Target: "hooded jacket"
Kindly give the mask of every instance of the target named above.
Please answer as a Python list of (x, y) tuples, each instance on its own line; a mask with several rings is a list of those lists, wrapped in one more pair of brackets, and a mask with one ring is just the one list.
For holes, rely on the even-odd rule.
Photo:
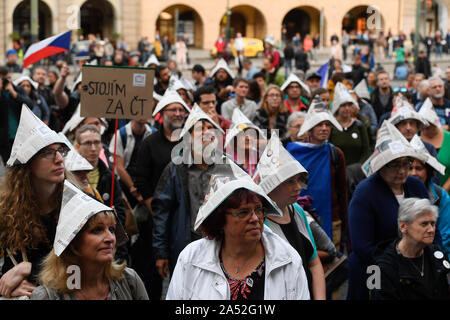
[[(188, 245), (181, 253), (178, 259), (169, 287), (166, 300), (230, 300), (230, 289), (226, 278), (220, 266), (219, 256), (221, 245), (219, 241), (203, 238)], [(265, 273), (264, 300), (309, 300), (310, 296), (305, 272), (303, 268), (301, 258), (297, 252), (285, 241), (264, 226), (261, 239), (265, 253)]]

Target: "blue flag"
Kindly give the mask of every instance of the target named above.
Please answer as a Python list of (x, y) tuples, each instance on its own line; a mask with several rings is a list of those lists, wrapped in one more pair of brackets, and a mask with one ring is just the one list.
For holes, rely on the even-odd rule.
[(329, 63), (328, 61), (320, 67), (317, 71), (318, 74), (321, 75), (321, 87), (326, 88), (328, 81), (328, 73)]

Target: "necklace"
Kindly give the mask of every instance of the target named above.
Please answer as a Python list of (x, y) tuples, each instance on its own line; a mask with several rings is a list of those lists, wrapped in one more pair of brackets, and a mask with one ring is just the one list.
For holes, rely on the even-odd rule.
[[(422, 254), (421, 269), (420, 269), (416, 266), (414, 262), (412, 262), (410, 258), (405, 258), (414, 268), (415, 269), (419, 272), (422, 277), (424, 276), (424, 251)], [(399, 249), (397, 244), (397, 252), (401, 254), (400, 250)]]
[(97, 295), (92, 299), (93, 298), (89, 298), (81, 291), (83, 290), (79, 290), (78, 293), (86, 300), (103, 300), (105, 296), (107, 293), (108, 289), (108, 285), (105, 284), (105, 287), (101, 293)]

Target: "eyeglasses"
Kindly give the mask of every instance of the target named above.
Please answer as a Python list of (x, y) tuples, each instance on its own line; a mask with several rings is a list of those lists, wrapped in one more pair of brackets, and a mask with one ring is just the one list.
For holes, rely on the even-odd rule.
[(247, 209), (235, 212), (230, 211), (226, 213), (232, 215), (233, 217), (237, 217), (240, 219), (245, 219), (249, 217), (253, 212), (258, 218), (262, 218), (264, 217), (266, 212), (265, 208), (261, 207), (253, 210)]
[(277, 94), (269, 94), (268, 97), (271, 98), (275, 99), (276, 98), (281, 98), (281, 95)]
[(393, 90), (394, 93), (399, 92), (399, 91), (403, 93), (406, 93), (408, 91), (407, 88), (403, 87), (395, 87)]
[(411, 169), (413, 161), (411, 160), (406, 161), (408, 162), (391, 162), (387, 164), (386, 165), (387, 168), (397, 170), (395, 171), (399, 171), (401, 169), (407, 169), (407, 170)]
[(62, 157), (68, 156), (67, 155), (70, 149), (63, 147), (59, 147), (61, 148), (55, 149), (49, 148), (41, 150), (37, 154), (42, 157), (49, 160), (54, 160), (56, 157), (56, 153), (59, 152)]
[(86, 141), (82, 143), (79, 144), (82, 146), (92, 147), (94, 145), (96, 148), (100, 146), (101, 145), (101, 141), (99, 140), (95, 140), (97, 141)]
[(178, 113), (183, 114), (187, 111), (183, 108), (172, 108), (168, 109), (164, 109), (165, 112), (174, 113)]

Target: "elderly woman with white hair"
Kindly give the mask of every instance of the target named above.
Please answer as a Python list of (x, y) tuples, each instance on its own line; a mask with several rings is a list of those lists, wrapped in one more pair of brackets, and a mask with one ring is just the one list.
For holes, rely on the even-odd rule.
[(284, 138), (280, 139), (283, 145), (283, 147), (286, 147), (288, 143), (292, 142), (303, 141), (305, 137), (306, 139), (307, 134), (305, 134), (301, 137), (298, 136), (298, 132), (299, 132), (304, 121), (306, 117), (307, 113), (303, 111), (295, 111), (288, 117), (286, 126), (287, 128), (287, 132)]
[(433, 245), (438, 214), (438, 208), (427, 199), (407, 198), (400, 203), (398, 215), (398, 226), (401, 238), (389, 243), (383, 243), (379, 245), (375, 254), (375, 262), (381, 269), (381, 281), (377, 289), (371, 291), (371, 298), (379, 300), (424, 300), (449, 299), (450, 297), (447, 275), (450, 270), (450, 264), (439, 247)]

